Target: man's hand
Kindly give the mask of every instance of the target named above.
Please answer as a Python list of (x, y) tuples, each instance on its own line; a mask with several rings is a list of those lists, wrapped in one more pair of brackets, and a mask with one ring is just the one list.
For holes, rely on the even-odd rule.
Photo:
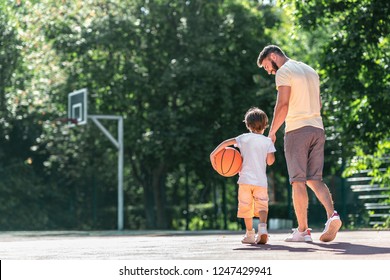
[(268, 136), (272, 141), (274, 144), (276, 141), (276, 134), (273, 132), (269, 132)]

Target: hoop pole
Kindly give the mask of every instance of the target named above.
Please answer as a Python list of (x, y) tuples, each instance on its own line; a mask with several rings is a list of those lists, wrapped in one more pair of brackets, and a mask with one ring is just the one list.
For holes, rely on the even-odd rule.
[(123, 119), (121, 116), (118, 120), (118, 145), (119, 143), (118, 152), (118, 230), (123, 230), (124, 226), (124, 197), (123, 192), (124, 194), (123, 185), (123, 159), (124, 155), (123, 134)]
[[(92, 120), (98, 127), (107, 137), (113, 144), (118, 150), (119, 148), (119, 141), (117, 141), (105, 127), (100, 123), (98, 119), (100, 117), (94, 116), (89, 116)], [(119, 133), (118, 136), (119, 138)]]
[[(88, 115), (97, 126), (107, 137), (113, 144), (118, 150), (118, 220), (117, 222), (118, 230), (123, 230), (124, 226), (124, 211), (123, 176), (123, 156), (124, 152), (123, 137), (123, 116), (99, 115)], [(117, 134), (118, 138), (117, 141), (111, 134), (99, 121), (99, 119), (118, 120)]]

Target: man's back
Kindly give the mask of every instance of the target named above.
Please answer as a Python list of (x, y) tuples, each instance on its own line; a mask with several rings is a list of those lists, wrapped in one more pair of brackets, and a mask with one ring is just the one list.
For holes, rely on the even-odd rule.
[(289, 59), (286, 63), (282, 65), (276, 74), (276, 83), (277, 87), (282, 86), (287, 86), (291, 87), (291, 90), (289, 102), (289, 110), (285, 121), (286, 123), (286, 132), (291, 131), (306, 126), (311, 126), (318, 127), (323, 129), (323, 125), (320, 110), (321, 110), (320, 93), (320, 86), (319, 77), (315, 70), (306, 64)]

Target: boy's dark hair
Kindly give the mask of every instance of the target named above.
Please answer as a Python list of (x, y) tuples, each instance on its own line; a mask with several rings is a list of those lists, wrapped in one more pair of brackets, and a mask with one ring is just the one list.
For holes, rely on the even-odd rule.
[(281, 48), (275, 45), (269, 45), (265, 47), (264, 48), (260, 53), (258, 58), (257, 63), (260, 68), (262, 67), (262, 63), (265, 58), (270, 54), (273, 53), (277, 54), (281, 56), (286, 56), (284, 52), (281, 49)]
[(265, 129), (268, 125), (268, 118), (264, 111), (256, 107), (252, 107), (246, 112), (244, 121), (246, 125), (247, 128), (251, 131), (256, 132), (260, 132)]

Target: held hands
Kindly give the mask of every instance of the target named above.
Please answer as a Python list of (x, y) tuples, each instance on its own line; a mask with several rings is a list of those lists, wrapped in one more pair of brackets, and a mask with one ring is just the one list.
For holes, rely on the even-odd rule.
[(272, 141), (274, 144), (276, 141), (276, 133), (272, 132), (269, 132), (268, 136)]

